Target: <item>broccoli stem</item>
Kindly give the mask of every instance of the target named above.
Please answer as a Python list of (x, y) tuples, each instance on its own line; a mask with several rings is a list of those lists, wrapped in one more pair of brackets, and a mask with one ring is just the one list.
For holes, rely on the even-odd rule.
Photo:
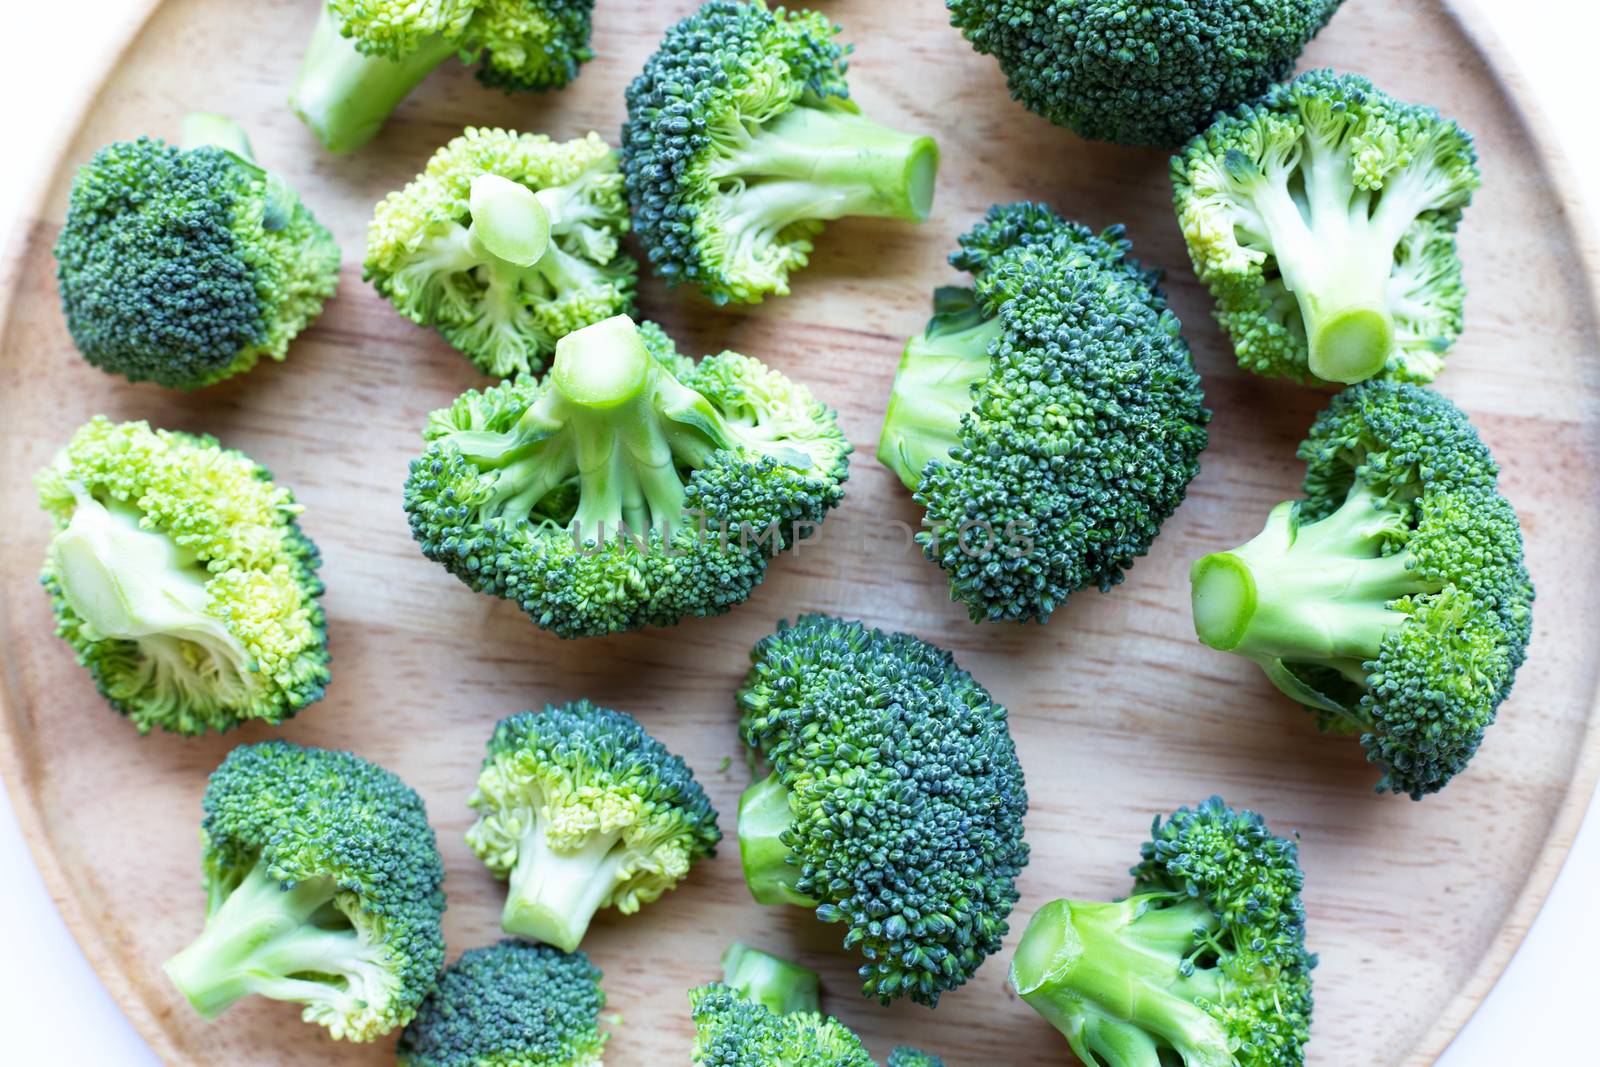
[(507, 898), (502, 912), (502, 927), (508, 933), (555, 946), (569, 953), (577, 948), (598, 909), (606, 903), (617, 885), (617, 873), (626, 854), (618, 833), (595, 833), (576, 851), (553, 850), (548, 843), (548, 828), (535, 823), (519, 845), (516, 863), (510, 875)]
[(324, 5), (291, 94), (290, 106), (330, 152), (345, 153), (364, 145), (376, 135), (398, 104), (436, 67), (457, 50), (451, 41), (438, 37), (423, 38), (417, 47), (399, 59), (361, 53), (349, 37), (344, 36), (336, 16)]
[(820, 982), (817, 972), (735, 941), (722, 956), (724, 983), (746, 998), (762, 1005), (779, 1015), (795, 1012), (816, 1012), (820, 1010)]
[(881, 432), (877, 458), (915, 492), (930, 461), (946, 461), (959, 442), (961, 418), (972, 408), (971, 388), (989, 374), (989, 345), (1003, 333), (1000, 320), (973, 317), (955, 329), (939, 329), (937, 316), (924, 333), (909, 340), (899, 362)]
[(246, 161), (254, 161), (254, 154), (242, 126), (230, 118), (219, 114), (196, 112), (184, 116), (181, 126), (180, 145), (185, 151), (207, 146), (223, 149)]
[(1070, 1046), (1081, 1061), (1112, 1067), (1163, 1067), (1163, 1049), (1176, 1052), (1186, 1067), (1230, 1067), (1235, 1063), (1226, 1036), (1218, 1022), (1194, 1003), (1197, 998), (1218, 999), (1224, 991), (1217, 971), (1192, 966), (1193, 956), (1206, 947), (1206, 937), (1220, 927), (1216, 916), (1198, 899), (1181, 899), (1167, 907), (1158, 906), (1172, 899), (1169, 894), (1149, 894), (1110, 904), (1057, 899), (1037, 911), (1024, 932), (1012, 964), (1011, 983), (1020, 996), (1067, 1036)]
[(818, 902), (794, 889), (799, 870), (790, 861), (790, 850), (780, 837), (794, 821), (788, 791), (774, 773), (749, 787), (741, 796), (738, 814), (738, 832), (742, 864), (746, 882), (754, 899), (763, 905), (792, 904), (815, 908)]

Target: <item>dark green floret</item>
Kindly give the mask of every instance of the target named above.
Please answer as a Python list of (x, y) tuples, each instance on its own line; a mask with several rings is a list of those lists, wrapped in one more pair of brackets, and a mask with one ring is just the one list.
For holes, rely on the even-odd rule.
[(691, 1055), (697, 1067), (877, 1067), (857, 1036), (836, 1019), (820, 1012), (819, 982), (816, 972), (736, 942), (723, 954), (724, 980), (688, 992), (697, 1033)]
[(1215, 121), (1172, 159), (1175, 207), (1198, 278), (1212, 290), (1217, 319), (1234, 344), (1240, 365), (1258, 374), (1315, 382), (1353, 383), (1377, 376), (1425, 384), (1434, 379), (1462, 327), (1465, 292), (1455, 236), (1463, 212), (1481, 182), (1473, 140), (1456, 124), (1429, 107), (1398, 102), (1358, 75), (1312, 71)]
[(537, 624), (564, 637), (601, 635), (725, 612), (745, 600), (761, 581), (773, 556), (810, 534), (842, 497), (850, 448), (831, 410), (816, 401), (808, 390), (747, 356), (726, 352), (695, 361), (679, 355), (661, 329), (619, 316), (568, 334), (558, 342), (552, 371), (541, 382), (525, 377), (461, 396), (451, 407), (432, 414), (424, 431), (427, 449), (411, 466), (404, 500), (414, 536), (427, 556), (443, 564), (472, 588), (519, 603)]
[(946, 1067), (944, 1060), (938, 1056), (907, 1046), (898, 1046), (892, 1050), (886, 1062), (886, 1067)]
[(599, 1015), (607, 1000), (600, 986), (601, 973), (582, 952), (567, 953), (545, 945), (528, 945), (506, 939), (495, 945), (466, 952), (440, 976), (439, 986), (427, 999), (400, 1038), (397, 1053), (400, 1067), (599, 1067), (607, 1036), (599, 1031)]
[(281, 178), (256, 164), (243, 131), (227, 118), (194, 114), (185, 120), (181, 148), (148, 137), (107, 145), (77, 172), (70, 195), (66, 221), (54, 248), (61, 302), (74, 343), (87, 362), (109, 373), (182, 390), (208, 386), (253, 368), (260, 359), (284, 360), (290, 341), (317, 317), (337, 286), (340, 252), (334, 240)]
[(845, 77), (847, 48), (834, 41), (839, 28), (817, 11), (768, 10), (764, 3), (712, 0), (668, 30), (659, 48), (627, 90), (628, 120), (623, 129), (623, 167), (636, 227), (655, 270), (670, 283), (694, 284), (715, 302), (758, 302), (769, 294), (787, 294), (789, 273), (804, 267), (824, 221), (852, 216), (924, 221), (931, 208), (939, 152), (932, 138), (895, 131), (867, 119), (850, 97)]
[(895, 378), (877, 452), (927, 510), (916, 541), (947, 574), (953, 599), (965, 603), (973, 621), (1045, 621), (1074, 591), (1116, 586), (1183, 500), (1207, 440), (1208, 412), (1178, 320), (1155, 285), (1158, 276), (1132, 259), (1121, 226), (1098, 233), (1062, 219), (1043, 204), (1021, 203), (991, 207), (984, 221), (964, 236), (951, 264), (973, 274), (974, 289), (938, 289), (926, 331), (908, 342)]
[(330, 152), (349, 152), (377, 135), (397, 105), (439, 65), (454, 55), (463, 63), (478, 64), (477, 77), (484, 85), (509, 91), (559, 89), (577, 76), (579, 66), (594, 56), (589, 46), (593, 0), (325, 0), (290, 98), (290, 106)]
[(751, 652), (753, 667), (738, 695), (742, 735), (771, 773), (746, 791), (740, 803), (739, 836), (746, 881), (758, 903), (807, 906), (822, 922), (845, 924), (844, 946), (862, 953), (863, 994), (886, 1003), (902, 996), (933, 1007), (942, 992), (962, 985), (1001, 944), (1028, 850), (1022, 839), (1027, 795), (1004, 709), (947, 652), (907, 634), (892, 634), (821, 615), (810, 615), (761, 640)]
[(1345, 390), (1320, 414), (1298, 454), (1307, 463), (1303, 499), (1274, 507), (1261, 534), (1240, 547), (1204, 557), (1191, 568), (1195, 629), (1203, 643), (1256, 661), (1278, 688), (1314, 712), (1320, 728), (1358, 737), (1370, 760), (1384, 771), (1377, 789), (1420, 797), (1438, 791), (1466, 767), (1511, 689), (1531, 636), (1533, 589), (1523, 558), (1523, 540), (1517, 513), (1497, 488), (1498, 466), (1463, 412), (1442, 396), (1418, 385), (1373, 381)]
[(581, 701), (510, 716), (495, 727), (470, 805), (479, 815), (467, 834), (467, 843), (496, 876), (510, 879), (501, 925), (508, 932), (571, 952), (579, 945), (596, 911), (607, 906), (629, 915), (680, 883), (694, 862), (712, 855), (721, 836), (715, 811), (689, 767), (625, 713)]
[(1012, 988), (1065, 1036), (1076, 1058), (1099, 1067), (1301, 1067), (1313, 1004), (1311, 972), (1318, 961), (1306, 951), (1301, 869), (1295, 841), (1274, 836), (1256, 813), (1232, 809), (1214, 796), (1194, 809), (1181, 808), (1164, 821), (1158, 817), (1133, 873), (1133, 895), (1115, 904), (1059, 899), (1038, 910), (1024, 932), (1011, 967)]
[(443, 960), (443, 867), (421, 798), (395, 775), (352, 754), (275, 741), (236, 747), (211, 776), (204, 800), (202, 869), (208, 901), (206, 924), (196, 941), (165, 963), (165, 971), (198, 1012), (210, 1019), (251, 993), (303, 1005), (302, 1019), (326, 1027), (333, 1038), (366, 1043), (408, 1023), (434, 985)]
[(977, 51), (997, 58), (1013, 97), (1033, 112), (1085, 138), (1166, 148), (1183, 142), (1215, 113), (1253, 98), (1288, 76), (1305, 45), (1330, 19), (1342, 0), (1045, 0), (946, 0), (953, 22)]

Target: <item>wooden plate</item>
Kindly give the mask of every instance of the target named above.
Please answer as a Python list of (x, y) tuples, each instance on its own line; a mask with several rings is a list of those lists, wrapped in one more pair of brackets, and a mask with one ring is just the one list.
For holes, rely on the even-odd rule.
[[(867, 112), (889, 125), (936, 133), (945, 153), (934, 220), (922, 227), (866, 221), (833, 224), (790, 298), (730, 311), (647, 284), (641, 303), (694, 353), (735, 347), (809, 382), (838, 409), (858, 449), (847, 499), (818, 543), (779, 563), (756, 597), (729, 616), (658, 631), (569, 644), (536, 629), (510, 605), (472, 593), (417, 552), (402, 516), (399, 490), (425, 414), (482, 379), (437, 337), (403, 321), (359, 279), (369, 207), (416, 172), (433, 149), (469, 123), (616, 138), (625, 84), (690, 0), (601, 1), (594, 61), (570, 90), (552, 97), (495, 95), (450, 63), (406, 102), (378, 142), (348, 159), (327, 156), (282, 104), (318, 6), (311, 0), (158, 3), (83, 113), (17, 255), (0, 353), (0, 436), (4, 443), (0, 760), (26, 833), (65, 916), (106, 984), (155, 1051), (171, 1064), (385, 1064), (392, 1048), (336, 1045), (285, 1005), (255, 1000), (210, 1025), (189, 1010), (158, 969), (202, 921), (196, 826), (205, 777), (232, 744), (275, 736), (355, 750), (399, 772), (427, 797), (449, 868), (451, 954), (495, 939), (501, 890), (464, 847), (468, 795), (489, 728), (505, 713), (581, 696), (631, 711), (698, 769), (732, 834), (737, 795), (747, 782), (731, 702), (750, 644), (784, 616), (817, 609), (911, 630), (948, 647), (1007, 704), (1030, 780), (1032, 856), (1012, 930), (1053, 896), (1119, 896), (1153, 814), (1218, 793), (1302, 834), (1312, 944), (1320, 953), (1313, 1063), (1430, 1063), (1474, 1009), (1524, 934), (1567, 850), (1600, 763), (1593, 721), (1600, 589), (1600, 383), (1591, 262), (1551, 141), (1527, 115), (1526, 93), (1462, 16), (1434, 1), (1350, 0), (1307, 58), (1367, 73), (1401, 97), (1440, 104), (1478, 135), (1486, 181), (1461, 234), (1471, 289), (1469, 327), (1439, 385), (1469, 411), (1504, 466), (1503, 487), (1522, 512), (1539, 596), (1536, 639), (1516, 692), (1468, 773), (1424, 803), (1371, 793), (1376, 774), (1354, 744), (1326, 739), (1248, 663), (1205, 650), (1192, 639), (1185, 575), (1190, 559), (1253, 534), (1271, 504), (1295, 492), (1301, 469), (1292, 452), (1325, 395), (1240, 373), (1209, 319), (1171, 218), (1164, 154), (1084, 144), (1010, 103), (994, 62), (971, 52), (932, 0), (827, 3), (856, 45), (851, 85)], [(908, 496), (871, 455), (902, 338), (920, 327), (954, 239), (993, 201), (1039, 198), (1092, 225), (1127, 222), (1139, 255), (1164, 267), (1216, 413), (1211, 447), (1188, 501), (1120, 589), (1079, 595), (1047, 627), (971, 627), (934, 567), (906, 551), (884, 522), (918, 520)], [(251, 728), (221, 739), (140, 738), (108, 711), (53, 629), (35, 577), (49, 531), (27, 479), (94, 412), (216, 434), (268, 464), (308, 505), (303, 526), (325, 551), (335, 679), (326, 700), (280, 731)], [(51, 251), (73, 169), (104, 142), (148, 132), (172, 137), (189, 109), (231, 112), (249, 128), (261, 158), (295, 182), (347, 250), (342, 294), (288, 360), (190, 397), (128, 385), (75, 357), (56, 302)], [(683, 1064), (691, 1036), (683, 990), (716, 976), (718, 955), (734, 936), (795, 956), (824, 973), (828, 1007), (860, 1031), (879, 1055), (901, 1040), (931, 1047), (957, 1067), (1058, 1065), (1069, 1058), (1063, 1040), (1006, 990), (1007, 951), (933, 1012), (906, 1003), (887, 1010), (860, 999), (840, 929), (748, 900), (733, 845), (633, 919), (602, 916), (587, 941), (621, 1021), (607, 1062), (617, 1065)]]

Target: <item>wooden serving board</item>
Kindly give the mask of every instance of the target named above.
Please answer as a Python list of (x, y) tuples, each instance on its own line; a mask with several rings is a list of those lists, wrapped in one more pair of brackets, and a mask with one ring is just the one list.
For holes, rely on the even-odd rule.
[[(790, 298), (719, 311), (694, 295), (645, 284), (640, 303), (692, 352), (741, 349), (810, 384), (839, 411), (857, 450), (847, 498), (820, 542), (778, 562), (757, 595), (727, 617), (577, 644), (540, 632), (511, 605), (470, 592), (414, 547), (401, 510), (401, 486), (425, 413), (484, 380), (438, 337), (403, 320), (359, 278), (369, 208), (467, 123), (617, 139), (626, 83), (690, 0), (600, 0), (593, 62), (565, 93), (503, 97), (448, 63), (405, 103), (378, 141), (347, 159), (327, 156), (283, 104), (318, 7), (314, 0), (144, 0), (153, 10), (82, 115), (16, 255), (0, 352), (0, 665), (0, 768), (54, 896), (98, 972), (145, 1039), (171, 1065), (391, 1063), (393, 1041), (366, 1048), (333, 1043), (288, 1005), (248, 1001), (214, 1024), (197, 1018), (158, 969), (202, 923), (196, 823), (206, 776), (233, 744), (273, 737), (352, 749), (398, 772), (427, 798), (448, 868), (450, 955), (495, 939), (502, 890), (466, 849), (467, 799), (491, 724), (507, 713), (582, 696), (632, 712), (695, 768), (722, 812), (728, 845), (674, 892), (630, 919), (603, 914), (586, 940), (619, 1015), (607, 1062), (622, 1067), (685, 1063), (691, 1035), (684, 990), (717, 976), (719, 953), (735, 937), (796, 957), (824, 974), (827, 1004), (883, 1055), (898, 1041), (930, 1047), (956, 1067), (1045, 1067), (1070, 1061), (1064, 1040), (1007, 990), (1009, 950), (1033, 909), (1055, 896), (1117, 897), (1154, 814), (1219, 793), (1302, 835), (1311, 946), (1319, 951), (1313, 1064), (1428, 1064), (1457, 1032), (1518, 944), (1567, 850), (1600, 763), (1594, 719), (1600, 576), (1600, 372), (1589, 238), (1518, 82), (1463, 16), (1434, 0), (1349, 0), (1306, 59), (1367, 73), (1400, 97), (1440, 104), (1479, 137), (1485, 182), (1460, 235), (1472, 295), (1467, 329), (1438, 384), (1468, 410), (1504, 466), (1503, 487), (1522, 514), (1539, 595), (1531, 658), (1475, 762), (1445, 793), (1421, 803), (1371, 792), (1376, 775), (1355, 744), (1325, 738), (1247, 662), (1202, 648), (1192, 637), (1185, 572), (1193, 557), (1246, 539), (1301, 477), (1293, 450), (1326, 394), (1241, 373), (1210, 319), (1171, 216), (1164, 154), (1083, 143), (1010, 102), (994, 61), (971, 52), (935, 0), (833, 0), (824, 6), (856, 44), (851, 87), (868, 113), (891, 126), (935, 133), (944, 150), (934, 218), (922, 227), (866, 220), (832, 224)], [(943, 257), (991, 202), (1038, 198), (1095, 226), (1125, 221), (1141, 257), (1163, 267), (1215, 411), (1211, 445), (1186, 503), (1121, 588), (1078, 596), (1045, 627), (971, 626), (937, 570), (884, 531), (885, 519), (916, 525), (918, 511), (872, 451), (902, 340), (925, 321), (932, 287), (956, 280)], [(1008, 706), (1030, 782), (1032, 855), (1007, 949), (937, 1010), (862, 1001), (838, 928), (748, 899), (732, 837), (737, 797), (747, 782), (731, 699), (754, 640), (799, 611), (826, 611), (912, 631), (947, 647)], [(323, 549), (335, 677), (326, 699), (286, 726), (200, 740), (138, 735), (108, 711), (53, 629), (36, 576), (50, 530), (27, 478), (95, 412), (216, 435), (265, 462), (307, 505), (303, 526)], [(249, 129), (261, 159), (293, 181), (346, 249), (342, 293), (283, 363), (188, 397), (102, 375), (75, 356), (57, 306), (51, 254), (73, 169), (105, 141), (149, 133), (173, 137), (188, 109), (230, 112)]]

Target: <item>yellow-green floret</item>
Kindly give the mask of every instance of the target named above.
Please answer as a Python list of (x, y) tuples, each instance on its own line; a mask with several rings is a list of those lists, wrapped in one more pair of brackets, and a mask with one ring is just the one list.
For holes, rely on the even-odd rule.
[(558, 342), (553, 369), (540, 382), (526, 376), (463, 396), (428, 419), (425, 452), (411, 464), (404, 504), (421, 550), (474, 589), (517, 602), (537, 624), (566, 638), (599, 635), (723, 613), (746, 599), (765, 575), (771, 557), (810, 534), (842, 497), (850, 448), (832, 411), (815, 400), (809, 390), (745, 356), (727, 351), (696, 362), (680, 355), (661, 329), (619, 316), (569, 334)]
[(623, 130), (623, 166), (636, 227), (654, 270), (669, 282), (696, 285), (715, 302), (758, 302), (769, 294), (788, 294), (790, 273), (804, 267), (824, 221), (853, 216), (923, 221), (930, 212), (939, 152), (931, 137), (902, 133), (870, 121), (849, 97), (844, 48), (834, 40), (839, 28), (818, 12), (769, 9), (760, 1), (712, 0), (668, 30), (659, 47), (627, 90), (628, 119)]
[(1530, 639), (1534, 591), (1523, 559), (1523, 540), (1517, 513), (1497, 488), (1498, 466), (1465, 415), (1443, 396), (1418, 385), (1373, 381), (1345, 390), (1319, 416), (1298, 452), (1307, 465), (1303, 498), (1273, 508), (1260, 535), (1236, 549), (1203, 557), (1191, 569), (1196, 634), (1207, 644), (1257, 662), (1277, 687), (1315, 713), (1320, 728), (1358, 737), (1370, 760), (1384, 771), (1377, 788), (1419, 798), (1442, 788), (1466, 767), (1511, 689)]
[(503, 377), (542, 370), (560, 337), (606, 318), (632, 312), (637, 265), (618, 245), (629, 224), (616, 153), (595, 133), (566, 142), (507, 130), (470, 128), (435, 153), (420, 176), (378, 204), (370, 226), (364, 276), (409, 320), (434, 328), (487, 374)]
[(1312, 974), (1317, 958), (1306, 950), (1301, 870), (1295, 841), (1273, 835), (1256, 813), (1232, 809), (1214, 796), (1192, 810), (1186, 807), (1155, 823), (1133, 874), (1133, 895), (1114, 903), (1059, 899), (1044, 906), (1033, 916), (1017, 947), (1010, 974), (1011, 987), (1066, 1037), (1076, 1058), (1099, 1067), (1301, 1067), (1313, 1007)]
[(79, 429), (55, 460), (35, 476), (41, 503), (57, 525), (41, 577), (57, 619), (57, 633), (71, 645), (109, 703), (144, 733), (154, 728), (190, 735), (226, 730), (247, 721), (281, 722), (321, 697), (329, 675), (318, 551), (295, 522), (303, 508), (252, 459), (207, 437), (150, 428), (146, 422), (115, 423), (99, 415)]
[(1240, 365), (1258, 374), (1315, 382), (1353, 383), (1377, 376), (1426, 384), (1442, 369), (1444, 355), (1462, 331), (1465, 290), (1456, 245), (1457, 226), (1481, 180), (1471, 136), (1432, 108), (1396, 101), (1359, 75), (1311, 71), (1226, 115), (1195, 137), (1172, 161), (1175, 208), (1198, 278), (1211, 289), (1217, 319), (1233, 343)]
[(421, 798), (395, 775), (351, 753), (272, 742), (235, 747), (212, 775), (203, 800), (202, 863), (207, 900), (206, 925), (194, 942), (164, 964), (166, 973), (199, 1013), (210, 1019), (249, 994), (303, 1005), (303, 1020), (326, 1027), (333, 1039), (371, 1042), (410, 1021), (435, 984), (443, 960), (444, 870)]
[(877, 1067), (856, 1034), (834, 1018), (821, 1013), (818, 975), (812, 970), (736, 942), (723, 955), (724, 980), (690, 990), (689, 996), (696, 1034), (690, 1058), (697, 1067)]
[(85, 360), (106, 372), (182, 390), (207, 386), (251, 369), (263, 358), (284, 360), (290, 342), (318, 316), (337, 285), (340, 252), (332, 237), (281, 178), (256, 164), (242, 130), (229, 120), (208, 114), (186, 118), (181, 148), (150, 137), (107, 145), (77, 172), (69, 198), (66, 222), (55, 246), (59, 291), (69, 331)]
[(606, 1003), (600, 972), (582, 952), (566, 953), (551, 947), (504, 940), (495, 945), (466, 952), (440, 976), (439, 983), (400, 1038), (397, 1052), (400, 1067), (599, 1067), (607, 1035), (599, 1030), (600, 1014)]
[(742, 736), (770, 772), (741, 797), (738, 830), (747, 885), (758, 902), (812, 908), (820, 921), (845, 925), (844, 946), (862, 954), (862, 993), (886, 1003), (903, 995), (932, 1008), (942, 992), (961, 986), (1001, 944), (1016, 899), (1015, 881), (1029, 854), (1022, 835), (1028, 795), (1007, 723), (1007, 713), (947, 652), (907, 634), (893, 634), (814, 614), (779, 629), (752, 649), (752, 668), (738, 694)]
[(689, 767), (627, 714), (580, 701), (512, 715), (496, 725), (470, 804), (479, 817), (467, 834), (468, 844), (494, 875), (510, 880), (501, 923), (506, 932), (571, 951), (578, 947), (596, 911), (607, 906), (629, 915), (677, 885), (696, 861), (713, 855), (721, 836), (716, 813)]

